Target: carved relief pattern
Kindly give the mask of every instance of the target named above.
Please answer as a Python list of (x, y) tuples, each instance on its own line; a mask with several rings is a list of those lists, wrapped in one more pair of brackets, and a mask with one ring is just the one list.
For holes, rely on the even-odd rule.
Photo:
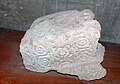
[(93, 20), (94, 16), (94, 14), (89, 10), (84, 10), (80, 12), (75, 10), (71, 11), (68, 11), (57, 13), (50, 15), (48, 15), (42, 18), (39, 18), (35, 21), (34, 22), (29, 30), (30, 31), (27, 31), (25, 35), (21, 41), (20, 47), (20, 51), (22, 55), (24, 66), (25, 64), (26, 69), (33, 71), (40, 72), (46, 72), (50, 70), (56, 70), (59, 72), (75, 75), (78, 75), (79, 79), (90, 80), (98, 79), (103, 77), (106, 73), (106, 71), (100, 64), (103, 60), (104, 51), (104, 47), (100, 44), (99, 45), (98, 41), (100, 37), (100, 27), (99, 23), (95, 20)]

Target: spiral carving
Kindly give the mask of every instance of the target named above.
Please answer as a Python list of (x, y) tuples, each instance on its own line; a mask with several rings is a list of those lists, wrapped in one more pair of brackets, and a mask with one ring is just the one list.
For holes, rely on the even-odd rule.
[(69, 55), (69, 51), (67, 49), (63, 48), (58, 48), (57, 53), (60, 57), (65, 57)]
[(65, 46), (57, 48), (56, 47), (55, 53), (56, 51), (56, 57), (59, 58), (63, 58), (70, 57), (70, 53), (71, 49), (70, 51), (70, 45), (65, 45)]
[(40, 56), (44, 56), (47, 55), (47, 50), (45, 46), (38, 44), (40, 45), (35, 45), (33, 49), (33, 53)]
[(51, 58), (46, 57), (42, 58), (41, 59), (39, 56), (38, 61), (39, 66), (44, 67), (49, 67), (51, 64)]
[(90, 55), (92, 55), (90, 50), (83, 50), (85, 51), (81, 51), (80, 54), (80, 59), (83, 60), (88, 60), (93, 57)]
[(82, 49), (85, 48), (83, 49), (88, 48), (90, 47), (90, 42), (88, 38), (86, 37), (78, 37), (78, 40), (76, 37), (77, 41), (76, 39), (72, 46), (72, 48), (76, 50)]

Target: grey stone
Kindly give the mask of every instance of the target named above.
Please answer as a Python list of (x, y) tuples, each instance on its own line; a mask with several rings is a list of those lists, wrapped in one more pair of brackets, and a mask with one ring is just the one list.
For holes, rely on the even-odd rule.
[(56, 70), (61, 73), (67, 74), (76, 75), (82, 80), (92, 80), (99, 79), (105, 76), (106, 74), (106, 70), (102, 67), (100, 63), (103, 61), (103, 58), (105, 50), (104, 48), (98, 41), (100, 37), (101, 26), (97, 20), (93, 20), (94, 16), (93, 12), (90, 10), (86, 9), (82, 11), (73, 10), (60, 12), (41, 17), (35, 20), (24, 36), (21, 41), (20, 47), (20, 51), (22, 55), (23, 62), (25, 66), (25, 68), (31, 71), (38, 72), (46, 72), (50, 70)]

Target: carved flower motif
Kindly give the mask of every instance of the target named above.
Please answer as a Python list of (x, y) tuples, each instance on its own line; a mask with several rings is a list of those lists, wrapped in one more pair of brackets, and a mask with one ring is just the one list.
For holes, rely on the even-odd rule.
[(87, 60), (91, 58), (91, 54), (90, 50), (83, 50), (85, 51), (81, 51), (80, 54), (80, 59), (83, 60)]
[(64, 57), (69, 57), (70, 56), (70, 52), (69, 45), (65, 45), (65, 46), (58, 48), (57, 47), (56, 53), (57, 55), (56, 56), (61, 58)]
[(74, 63), (74, 60), (69, 58), (62, 58), (64, 59), (60, 59), (58, 65), (57, 63), (57, 67), (56, 65), (58, 71), (71, 72), (73, 63)]
[(58, 66), (58, 71), (62, 71), (70, 73), (72, 69), (73, 68), (71, 68), (73, 63), (69, 61), (65, 61), (67, 62), (61, 62)]
[(57, 50), (57, 54), (59, 54), (61, 56), (65, 56), (69, 55), (69, 51), (65, 48), (60, 48)]
[(44, 67), (48, 68), (51, 64), (51, 60), (53, 60), (49, 57), (43, 57), (45, 58), (38, 57), (37, 60), (38, 58), (38, 62), (40, 66), (44, 68)]
[(47, 55), (47, 51), (46, 47), (40, 44), (39, 45), (35, 45), (33, 49), (34, 52), (33, 53), (37, 55), (43, 56)]
[(85, 38), (81, 37), (79, 38), (78, 39), (73, 45), (73, 46), (75, 49), (86, 48), (90, 46), (90, 41), (88, 39), (84, 37)]

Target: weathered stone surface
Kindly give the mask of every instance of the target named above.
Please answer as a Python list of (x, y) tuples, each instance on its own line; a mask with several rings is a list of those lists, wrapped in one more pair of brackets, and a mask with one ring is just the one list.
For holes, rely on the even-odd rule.
[(61, 73), (68, 74), (76, 75), (82, 80), (90, 80), (99, 79), (105, 76), (106, 74), (106, 70), (102, 67), (100, 63), (103, 61), (103, 58), (105, 50), (103, 46), (99, 43), (98, 42), (100, 35), (101, 27), (98, 21), (94, 20), (93, 21), (94, 16), (93, 12), (90, 10), (86, 9), (82, 11), (73, 10), (60, 12), (41, 17), (34, 21), (30, 28), (30, 30), (29, 28), (21, 41), (20, 47), (20, 51), (22, 55), (24, 66), (25, 64), (26, 69), (37, 72), (46, 72), (50, 70), (56, 70)]

